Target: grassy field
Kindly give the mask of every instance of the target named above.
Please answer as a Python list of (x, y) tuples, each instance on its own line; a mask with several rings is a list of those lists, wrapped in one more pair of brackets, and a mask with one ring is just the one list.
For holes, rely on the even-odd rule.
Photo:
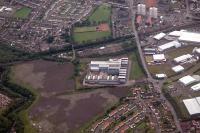
[(90, 27), (78, 27), (74, 28), (74, 32), (76, 33), (89, 32), (95, 32), (96, 30), (96, 26), (92, 26)]
[[(111, 31), (96, 31), (96, 27), (94, 26), (84, 26), (82, 27), (75, 27), (74, 29), (73, 38), (74, 42), (79, 43), (93, 42), (104, 39), (106, 37), (112, 36), (111, 35)], [(107, 5), (103, 4), (97, 8), (96, 9), (88, 19), (91, 23), (92, 24), (96, 23), (97, 26), (99, 24), (97, 23), (102, 23), (102, 22), (106, 23), (110, 23), (111, 17), (111, 7)]]
[(134, 130), (138, 130), (136, 131), (141, 132), (144, 133), (142, 132), (149, 133), (155, 133), (155, 130), (154, 130), (147, 125), (147, 122), (144, 121), (142, 122), (138, 125), (136, 127)]
[(24, 126), (24, 133), (37, 133), (37, 131), (31, 124), (29, 120), (28, 113), (28, 111), (26, 110), (19, 112), (19, 115), (22, 121), (25, 125)]
[(111, 7), (107, 5), (103, 4), (104, 5), (99, 6), (89, 18), (89, 20), (92, 24), (94, 22), (98, 23), (104, 21), (104, 22), (108, 22), (109, 23), (110, 22), (111, 12)]
[(143, 71), (138, 62), (136, 55), (136, 53), (134, 53), (130, 55), (129, 58), (132, 62), (131, 67), (131, 69), (129, 79), (132, 80), (134, 79), (135, 80), (143, 77), (144, 75)]
[(175, 74), (172, 70), (170, 65), (165, 64), (161, 64), (159, 65), (148, 65), (148, 68), (151, 73), (154, 74), (164, 73), (168, 75), (166, 76), (174, 75)]
[(27, 16), (31, 13), (32, 9), (28, 7), (23, 7), (19, 9), (14, 13), (14, 17), (23, 18), (29, 17)]
[(93, 42), (97, 41), (95, 40), (100, 40), (104, 38), (104, 37), (108, 37), (111, 36), (111, 32), (109, 31), (107, 32), (88, 32), (78, 33), (74, 33), (73, 38), (74, 41), (78, 43), (83, 43), (88, 41)]
[(194, 49), (194, 46), (185, 46), (187, 47), (183, 47), (169, 51), (170, 52), (167, 52), (166, 56), (170, 57), (169, 58), (169, 59), (173, 59), (179, 56), (186, 54), (191, 54), (193, 49)]

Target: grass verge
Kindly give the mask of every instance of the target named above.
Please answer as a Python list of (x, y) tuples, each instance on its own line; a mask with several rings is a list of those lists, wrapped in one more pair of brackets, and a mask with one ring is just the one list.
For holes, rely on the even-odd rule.
[(130, 80), (136, 80), (143, 77), (144, 76), (146, 75), (144, 74), (142, 69), (140, 65), (139, 66), (139, 62), (137, 58), (137, 57), (136, 53), (137, 55), (136, 51), (134, 52), (133, 53), (129, 55), (129, 59), (132, 61), (131, 64), (131, 69), (129, 77)]

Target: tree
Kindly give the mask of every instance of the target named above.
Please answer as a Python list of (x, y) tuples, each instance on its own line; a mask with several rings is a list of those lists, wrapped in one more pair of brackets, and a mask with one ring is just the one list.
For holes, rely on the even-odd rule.
[(47, 39), (47, 43), (50, 43), (48, 44), (53, 43), (54, 39), (54, 37), (53, 36), (49, 36)]

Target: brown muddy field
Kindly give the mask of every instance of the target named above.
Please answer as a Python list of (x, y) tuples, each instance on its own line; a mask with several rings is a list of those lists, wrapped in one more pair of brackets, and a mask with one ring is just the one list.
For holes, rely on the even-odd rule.
[(36, 60), (38, 61), (32, 61), (27, 63), (21, 64), (18, 65), (14, 67), (14, 73), (15, 71), (14, 77), (15, 81), (20, 82), (22, 81), (25, 84), (31, 86), (39, 91), (45, 92), (50, 93), (48, 92), (55, 93), (60, 93), (68, 91), (73, 90), (75, 86), (75, 83), (73, 79), (72, 81), (73, 71), (74, 67), (73, 66), (71, 63), (59, 64), (57, 62), (53, 62), (41, 60)]
[(125, 97), (128, 93), (128, 89), (124, 88), (111, 88), (99, 89), (87, 92), (81, 92), (67, 93), (65, 92), (73, 91), (75, 87), (75, 83), (71, 77), (73, 76), (73, 66), (71, 63), (59, 64), (55, 62), (45, 61), (41, 60), (37, 60), (17, 65), (12, 68), (12, 73), (13, 81), (19, 84), (31, 88), (37, 91), (40, 96), (38, 100), (35, 103), (30, 109), (29, 114), (31, 121), (34, 126), (39, 132), (44, 133), (67, 133), (76, 130), (99, 114), (103, 112), (112, 105), (118, 101), (120, 97)]

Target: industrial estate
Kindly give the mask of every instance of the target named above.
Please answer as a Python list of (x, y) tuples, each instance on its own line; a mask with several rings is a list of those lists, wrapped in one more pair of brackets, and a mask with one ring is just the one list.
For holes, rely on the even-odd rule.
[(0, 133), (200, 133), (200, 0), (0, 0)]

